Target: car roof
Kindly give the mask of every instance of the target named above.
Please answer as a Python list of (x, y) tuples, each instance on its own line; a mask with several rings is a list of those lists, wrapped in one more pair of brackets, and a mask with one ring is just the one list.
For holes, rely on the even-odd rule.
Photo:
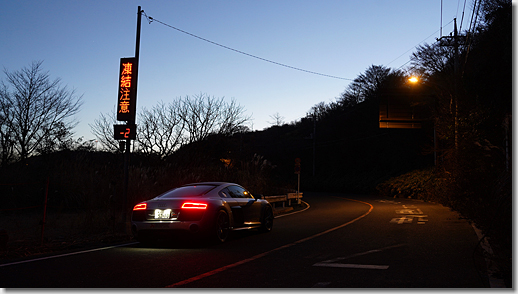
[(226, 182), (200, 182), (196, 183), (192, 183), (184, 185), (182, 186), (187, 186), (204, 185), (208, 185), (221, 186), (225, 186), (236, 185), (241, 186), (239, 185), (234, 183)]

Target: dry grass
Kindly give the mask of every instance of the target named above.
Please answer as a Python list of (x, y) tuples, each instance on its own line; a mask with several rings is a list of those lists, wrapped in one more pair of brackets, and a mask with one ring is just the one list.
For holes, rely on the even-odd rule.
[(84, 212), (70, 213), (48, 212), (46, 218), (45, 227), (42, 226), (43, 211), (33, 212), (25, 212), (21, 214), (12, 212), (2, 213), (0, 224), (0, 228), (7, 232), (9, 240), (5, 246), (0, 247), (0, 259), (11, 259), (58, 251), (63, 251), (95, 245), (131, 240), (131, 236), (117, 229), (116, 221), (112, 220), (108, 212)]

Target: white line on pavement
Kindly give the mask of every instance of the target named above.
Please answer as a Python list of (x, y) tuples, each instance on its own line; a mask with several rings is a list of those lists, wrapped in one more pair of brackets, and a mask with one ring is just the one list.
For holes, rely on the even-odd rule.
[(5, 264), (0, 264), (0, 267), (2, 267), (20, 264), (26, 263), (43, 260), (56, 258), (74, 255), (91, 252), (105, 250), (113, 248), (126, 246), (129, 245), (137, 244), (140, 242), (134, 242), (130, 243), (127, 243), (113, 246), (98, 248), (88, 250), (69, 253), (65, 254), (55, 255), (39, 258), (26, 260), (22, 261), (9, 263)]

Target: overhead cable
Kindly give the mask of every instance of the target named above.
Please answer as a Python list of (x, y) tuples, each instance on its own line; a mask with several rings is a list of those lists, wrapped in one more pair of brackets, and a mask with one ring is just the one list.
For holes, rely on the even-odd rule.
[[(453, 22), (453, 20), (452, 20), (446, 24), (439, 29), (424, 39), (416, 45), (411, 48), (396, 58), (390, 62), (385, 65), (388, 65), (400, 58), (407, 53), (412, 50), (416, 48), (421, 44), (431, 37), (439, 31), (442, 31), (442, 27), (443, 28), (447, 26)], [(409, 60), (399, 67), (396, 69), (400, 69), (411, 61), (411, 59), (409, 59)]]
[(188, 35), (204, 41), (235, 52), (257, 59), (277, 65), (296, 70), (308, 73), (322, 76), (336, 79), (347, 80), (352, 81), (353, 79), (346, 78), (330, 75), (320, 73), (299, 68), (291, 66), (281, 63), (270, 60), (238, 50), (232, 48), (212, 41), (196, 35), (180, 29), (149, 16), (148, 17), (144, 12), (144, 16), (148, 19), (149, 23), (153, 22), (153, 21)]

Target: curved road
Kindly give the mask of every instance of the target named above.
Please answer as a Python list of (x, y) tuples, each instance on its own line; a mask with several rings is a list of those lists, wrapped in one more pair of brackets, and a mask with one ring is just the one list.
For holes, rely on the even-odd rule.
[(235, 232), (230, 240), (223, 244), (199, 246), (186, 244), (162, 246), (147, 248), (136, 242), (108, 248), (14, 261), (0, 261), (0, 288), (152, 288), (175, 287), (202, 288), (433, 288), (481, 288), (488, 287), (484, 261), (478, 251), (478, 239), (471, 225), (449, 209), (436, 204), (404, 199), (390, 199), (373, 196), (305, 192), (303, 200), (310, 205), (309, 209), (298, 213), (278, 216), (275, 220), (273, 231), (269, 233), (245, 232)]

